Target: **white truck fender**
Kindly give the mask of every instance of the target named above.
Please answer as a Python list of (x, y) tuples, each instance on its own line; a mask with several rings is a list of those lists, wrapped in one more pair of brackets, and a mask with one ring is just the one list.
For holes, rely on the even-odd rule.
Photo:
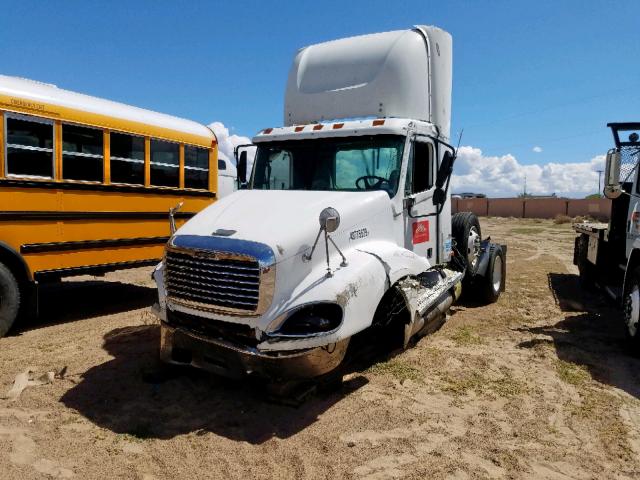
[(324, 266), (320, 265), (302, 282), (291, 292), (290, 299), (281, 311), (282, 317), (295, 310), (314, 303), (323, 302), (335, 303), (341, 306), (343, 311), (342, 325), (333, 332), (301, 338), (286, 338), (265, 332), (267, 338), (256, 347), (261, 351), (277, 351), (303, 349), (329, 345), (350, 337), (371, 326), (378, 302), (382, 298), (388, 287), (383, 263), (373, 255), (354, 249), (347, 254), (348, 266), (334, 269), (331, 276), (326, 275)]
[(358, 250), (374, 256), (383, 266), (387, 275), (388, 289), (401, 279), (405, 277), (418, 274), (431, 268), (430, 262), (425, 258), (417, 255), (413, 252), (388, 241), (372, 241), (358, 246)]

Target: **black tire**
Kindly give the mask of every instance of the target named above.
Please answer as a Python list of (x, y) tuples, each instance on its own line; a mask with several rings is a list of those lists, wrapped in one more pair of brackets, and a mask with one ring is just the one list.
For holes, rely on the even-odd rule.
[(486, 274), (481, 277), (479, 275), (473, 285), (478, 287), (478, 299), (485, 304), (494, 303), (497, 301), (504, 287), (505, 277), (503, 274), (503, 266), (505, 261), (504, 254), (500, 246), (495, 246), (490, 253), (490, 256)]
[(9, 269), (4, 265), (0, 263), (0, 337), (3, 337), (10, 329), (13, 325), (19, 313), (21, 297), (18, 283), (15, 277)]
[(632, 272), (630, 281), (625, 291), (623, 311), (624, 313), (625, 329), (628, 337), (634, 345), (636, 347), (640, 346), (640, 266)]
[[(482, 238), (480, 224), (476, 215), (471, 212), (458, 212), (452, 216), (452, 235), (455, 241), (456, 247), (456, 251), (460, 254), (460, 258), (465, 266), (467, 273), (466, 277), (469, 279), (474, 276), (477, 270), (479, 262), (479, 242)], [(478, 251), (472, 251), (469, 244), (472, 233), (477, 238), (477, 242), (475, 246)], [(475, 255), (475, 261), (471, 260)]]

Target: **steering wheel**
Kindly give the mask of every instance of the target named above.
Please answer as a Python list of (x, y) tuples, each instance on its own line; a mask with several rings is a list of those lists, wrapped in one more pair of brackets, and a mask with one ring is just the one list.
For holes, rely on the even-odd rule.
[[(357, 190), (376, 190), (380, 189), (384, 183), (389, 183), (389, 180), (383, 177), (372, 175), (365, 175), (358, 178), (355, 183)], [(363, 186), (360, 185), (362, 182)]]

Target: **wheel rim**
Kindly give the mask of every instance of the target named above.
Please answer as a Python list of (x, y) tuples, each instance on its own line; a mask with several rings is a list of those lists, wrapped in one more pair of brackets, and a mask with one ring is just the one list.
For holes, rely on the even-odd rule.
[(631, 290), (626, 297), (624, 313), (625, 313), (625, 320), (630, 336), (635, 337), (637, 332), (640, 309), (640, 289), (638, 285), (634, 284)]
[(481, 242), (480, 240), (480, 236), (475, 226), (470, 228), (467, 244), (467, 263), (472, 270), (475, 269), (477, 263), (479, 258), (480, 246)]
[(492, 283), (494, 291), (497, 292), (500, 290), (502, 282), (502, 256), (497, 255), (494, 262), (492, 276)]

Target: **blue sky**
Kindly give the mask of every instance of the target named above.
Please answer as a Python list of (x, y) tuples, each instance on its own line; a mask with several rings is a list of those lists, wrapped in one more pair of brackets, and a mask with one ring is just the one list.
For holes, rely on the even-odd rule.
[(284, 86), (291, 59), (298, 48), (313, 43), (352, 35), (406, 28), (417, 23), (436, 24), (452, 33), (454, 41), (453, 135), (464, 127), (463, 144), (481, 150), (484, 157), (512, 155), (519, 166), (586, 162), (609, 149), (612, 140), (604, 125), (610, 121), (640, 120), (640, 34), (637, 2), (536, 1), (448, 2), (421, 1), (225, 2), (97, 2), (87, 1), (43, 2), (3, 1), (0, 29), (1, 73), (56, 83), (61, 87), (185, 117), (205, 123), (221, 121), (235, 134), (250, 136), (263, 127), (281, 125)]

